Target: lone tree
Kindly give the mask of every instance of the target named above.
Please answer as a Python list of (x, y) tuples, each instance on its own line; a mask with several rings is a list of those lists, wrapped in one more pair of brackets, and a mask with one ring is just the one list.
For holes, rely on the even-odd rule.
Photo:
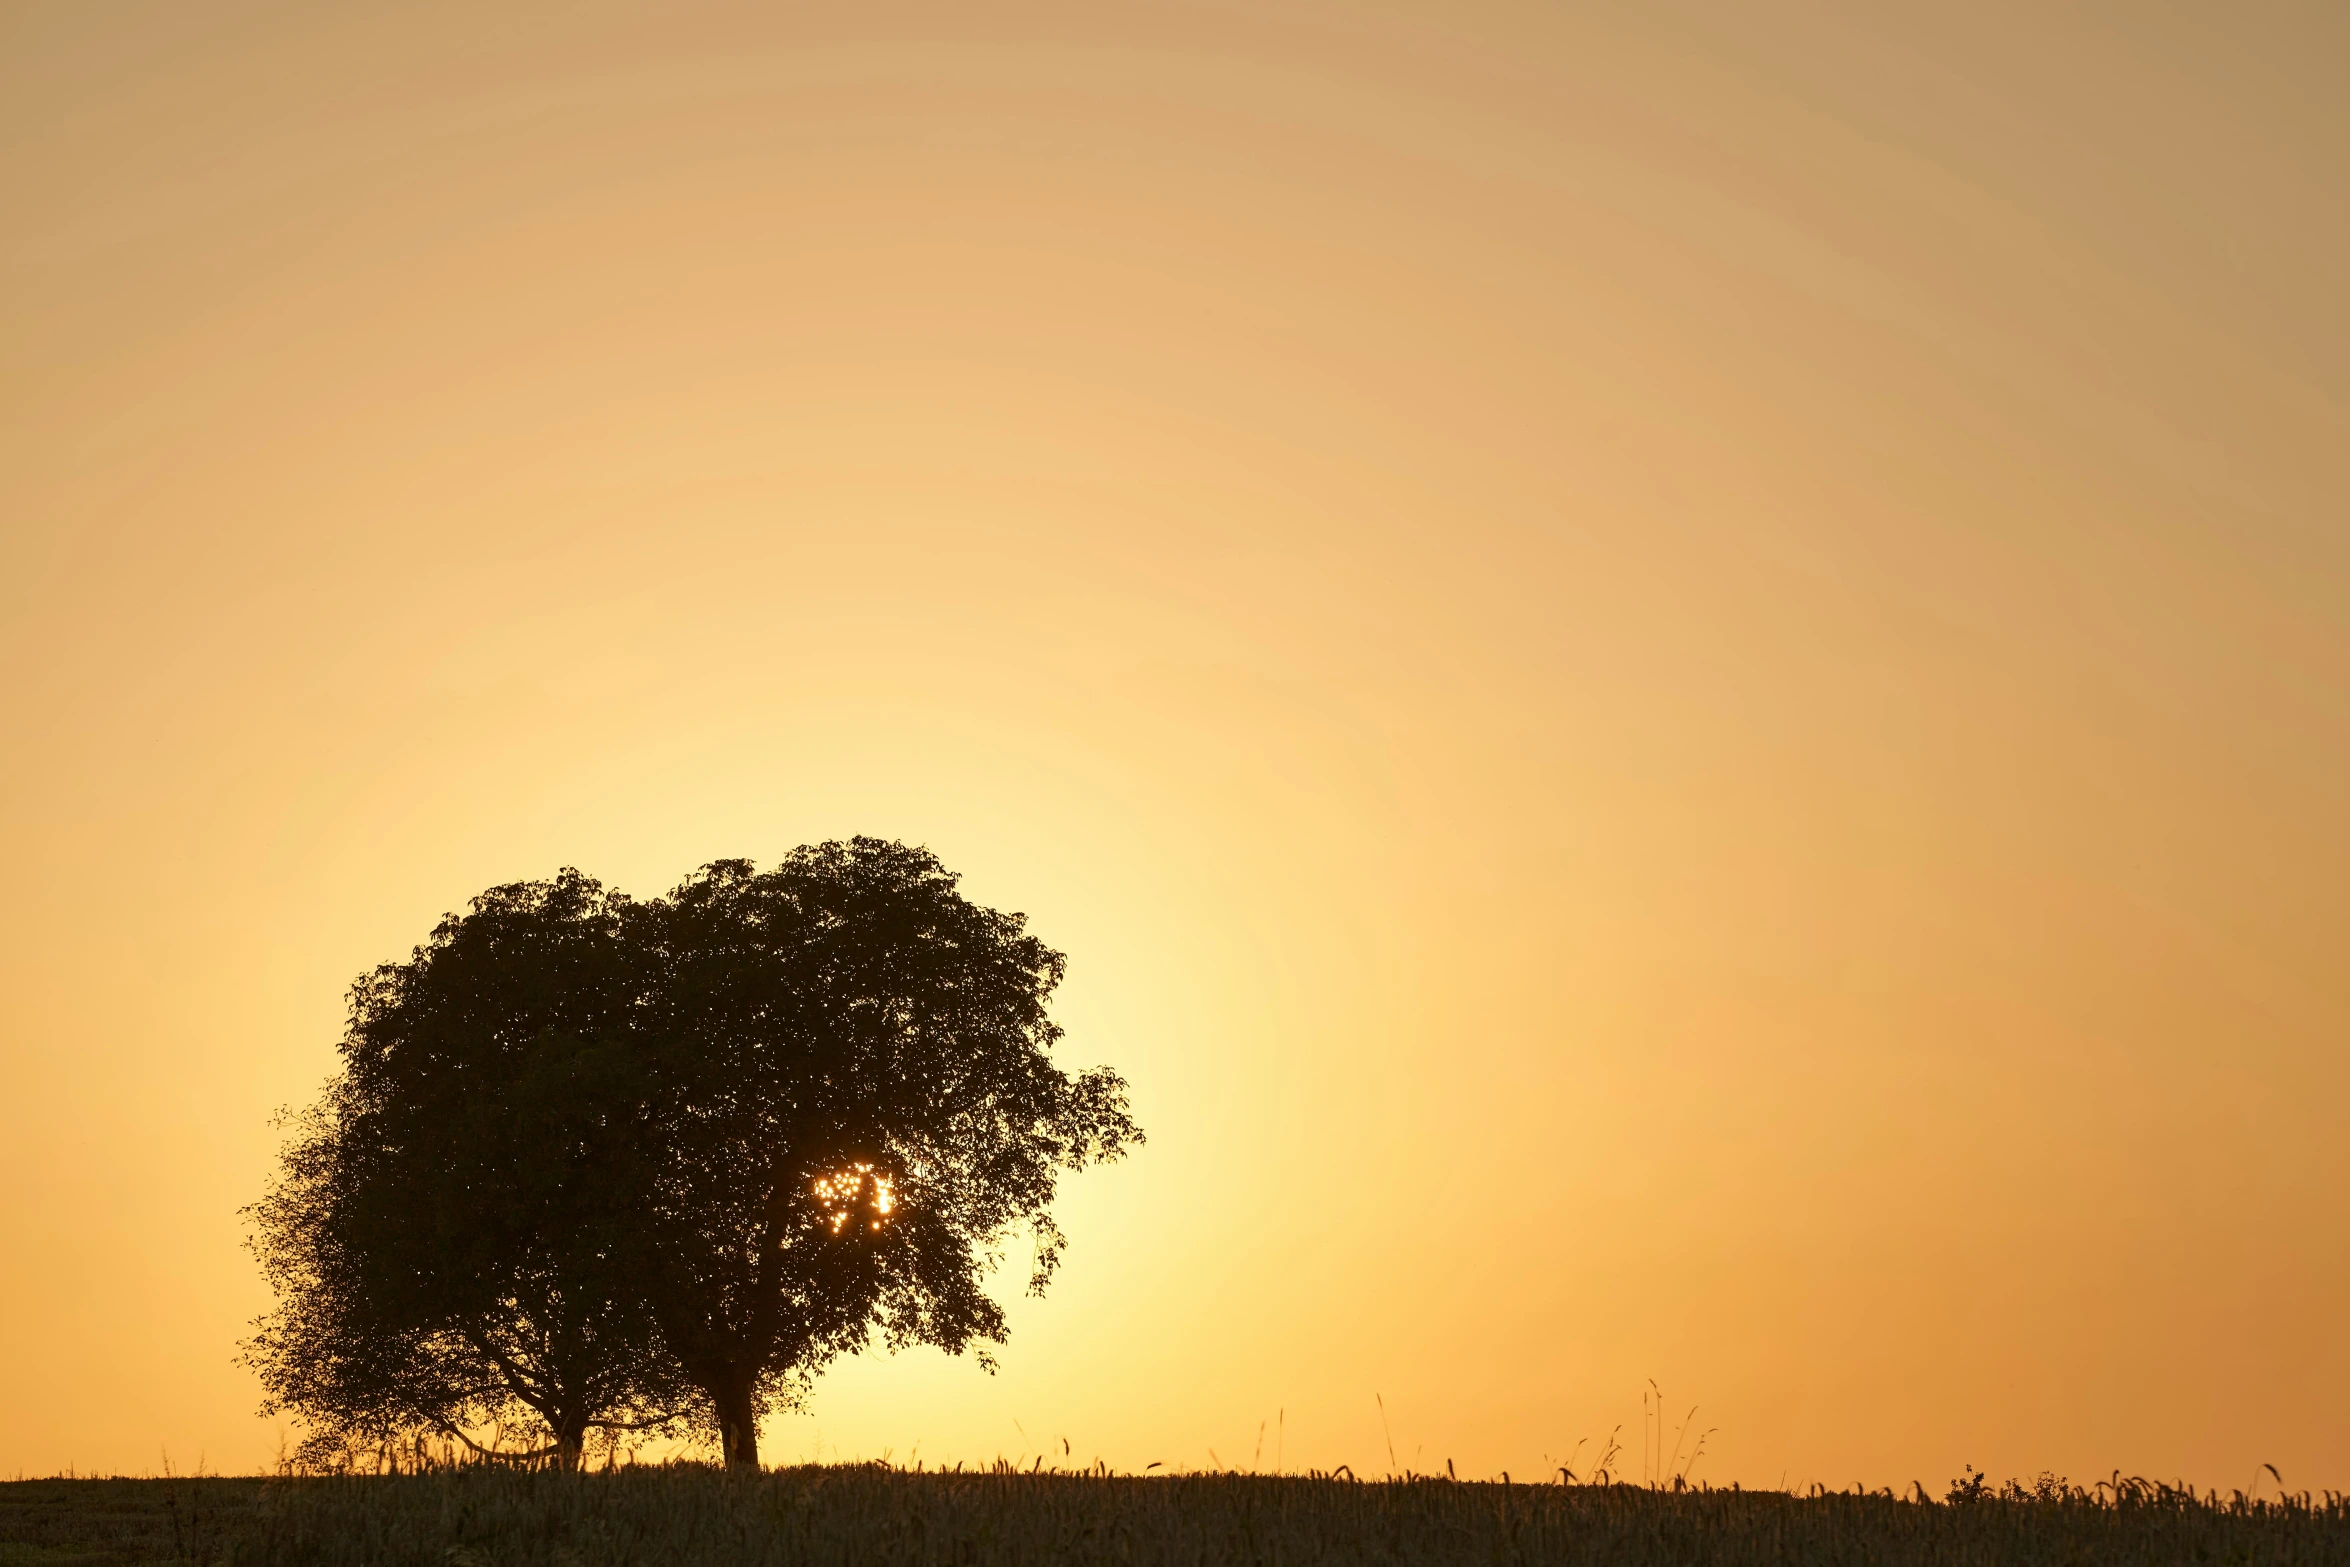
[[(549, 882), (496, 887), (441, 924), (407, 962), (382, 966), (354, 985), (341, 1071), (322, 1102), (300, 1118), (279, 1179), (255, 1210), (254, 1247), (281, 1299), (245, 1350), (268, 1395), (265, 1411), (292, 1410), (308, 1427), (301, 1456), (312, 1464), (423, 1432), (447, 1436), (485, 1453), (578, 1465), (589, 1429), (643, 1430), (667, 1423), (688, 1399), (631, 1274), (642, 1246), (632, 1206), (640, 1083), (628, 1031), (640, 975), (626, 941), (628, 903), (572, 870)], [(545, 1443), (520, 1450), (497, 1444), (498, 1431)]]
[(493, 889), (404, 965), (386, 966), (356, 986), (343, 1072), (288, 1150), (285, 1173), (257, 1211), (256, 1247), (282, 1300), (248, 1350), (273, 1404), (303, 1414), (320, 1449), (405, 1429), (436, 1429), (475, 1443), (468, 1428), (520, 1413), (558, 1462), (575, 1464), (588, 1429), (645, 1429), (682, 1416), (715, 1435), (729, 1465), (756, 1466), (759, 1415), (870, 1338), (961, 1351), (1003, 1340), (1003, 1314), (981, 1283), (1023, 1226), (1036, 1243), (1029, 1288), (1043, 1289), (1063, 1244), (1049, 1212), (1059, 1172), (1115, 1158), (1142, 1139), (1114, 1072), (1063, 1073), (1048, 1055), (1060, 1032), (1046, 1011), (1065, 964), (1013, 915), (974, 906), (927, 850), (863, 838), (802, 848), (765, 874), (740, 860), (711, 864), (665, 898), (635, 905), (571, 870), (551, 882)]
[(891, 1347), (924, 1342), (954, 1353), (1003, 1339), (1003, 1312), (980, 1286), (1011, 1233), (1025, 1225), (1036, 1242), (1030, 1289), (1042, 1291), (1062, 1248), (1049, 1212), (1059, 1172), (1114, 1158), (1140, 1140), (1120, 1077), (1103, 1069), (1068, 1075), (1047, 1054), (1061, 1032), (1046, 1013), (1066, 960), (1025, 931), (1023, 917), (973, 905), (928, 850), (862, 838), (802, 848), (765, 874), (743, 861), (716, 862), (638, 914), (652, 977), (640, 1026), (650, 1083), (649, 1294), (667, 1346), (709, 1402), (729, 1465), (757, 1465), (756, 1420), (772, 1399), (878, 1330)]

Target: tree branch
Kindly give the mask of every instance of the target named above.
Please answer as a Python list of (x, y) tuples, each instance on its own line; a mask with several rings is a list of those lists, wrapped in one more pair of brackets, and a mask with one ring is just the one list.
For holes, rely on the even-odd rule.
[(656, 1428), (680, 1417), (674, 1412), (665, 1412), (657, 1415), (634, 1420), (597, 1419), (586, 1422), (587, 1428), (602, 1429), (609, 1431), (630, 1431)]
[(434, 1423), (448, 1434), (455, 1437), (479, 1456), (504, 1461), (528, 1461), (556, 1455), (560, 1448), (553, 1446), (527, 1452), (514, 1452), (482, 1446), (461, 1428), (446, 1420), (436, 1418)]

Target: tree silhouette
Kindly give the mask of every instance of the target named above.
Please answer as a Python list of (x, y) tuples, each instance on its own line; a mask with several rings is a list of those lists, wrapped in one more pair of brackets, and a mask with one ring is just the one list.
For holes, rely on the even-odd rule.
[(641, 1084), (628, 1031), (641, 973), (626, 943), (628, 902), (572, 870), (551, 881), (492, 888), (403, 963), (380, 967), (354, 986), (341, 1075), (299, 1123), (280, 1178), (256, 1209), (254, 1246), (281, 1299), (246, 1348), (274, 1409), (305, 1418), (304, 1459), (317, 1464), (354, 1444), (376, 1446), (416, 1430), (444, 1434), (486, 1451), (515, 1452), (475, 1436), (483, 1427), (537, 1437), (545, 1448), (518, 1453), (576, 1467), (589, 1429), (645, 1429), (666, 1423), (688, 1397), (630, 1272), (640, 1250), (633, 1174)]
[(954, 1353), (1003, 1339), (1003, 1314), (981, 1282), (1021, 1226), (1036, 1243), (1029, 1287), (1041, 1291), (1062, 1250), (1049, 1210), (1059, 1172), (1114, 1158), (1142, 1139), (1114, 1072), (1062, 1073), (1048, 1055), (1060, 1032), (1046, 1011), (1065, 964), (1013, 915), (974, 906), (927, 850), (863, 838), (802, 848), (765, 874), (741, 860), (710, 864), (665, 898), (634, 904), (577, 872), (487, 891), (403, 963), (381, 967), (354, 986), (341, 1073), (297, 1124), (279, 1178), (255, 1209), (254, 1247), (280, 1299), (245, 1349), (274, 1410), (303, 1416), (306, 1460), (424, 1430), (513, 1456), (493, 1438), (520, 1430), (546, 1445), (519, 1453), (576, 1466), (589, 1430), (646, 1430), (684, 1419), (716, 1436), (728, 1464), (756, 1465), (758, 1417), (877, 1332), (892, 1347), (926, 1342)]
[(711, 864), (666, 898), (635, 911), (653, 977), (639, 1024), (648, 1078), (649, 1290), (666, 1344), (709, 1401), (729, 1464), (756, 1465), (756, 1420), (770, 1401), (876, 1331), (893, 1347), (926, 1342), (951, 1352), (1003, 1339), (1003, 1312), (980, 1285), (1012, 1231), (1026, 1225), (1036, 1241), (1030, 1289), (1041, 1290), (1060, 1256), (1061, 1236), (1048, 1214), (1058, 1172), (1117, 1157), (1142, 1136), (1127, 1110), (1124, 1082), (1109, 1070), (1064, 1074), (1047, 1055), (1060, 1032), (1045, 1010), (1065, 960), (1025, 931), (1023, 917), (980, 908), (958, 894), (955, 877), (924, 849), (862, 838), (802, 848), (765, 874), (740, 860)]

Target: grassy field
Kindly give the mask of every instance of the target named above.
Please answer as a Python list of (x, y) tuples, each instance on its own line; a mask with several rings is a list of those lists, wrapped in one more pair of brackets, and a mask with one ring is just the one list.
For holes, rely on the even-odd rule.
[(1220, 1474), (1145, 1478), (1076, 1474), (924, 1473), (847, 1466), (787, 1470), (747, 1479), (689, 1467), (573, 1477), (478, 1470), (413, 1476), (293, 1479), (39, 1480), (0, 1485), (0, 1567), (117, 1567), (153, 1563), (395, 1567), (603, 1567), (607, 1564), (906, 1564), (1123, 1563), (1221, 1567), (1225, 1564), (1718, 1564), (1807, 1563), (2027, 1564), (2350, 1563), (2350, 1508), (2338, 1497), (2250, 1503), (2138, 1485), (1946, 1503), (1863, 1495), (1551, 1486)]

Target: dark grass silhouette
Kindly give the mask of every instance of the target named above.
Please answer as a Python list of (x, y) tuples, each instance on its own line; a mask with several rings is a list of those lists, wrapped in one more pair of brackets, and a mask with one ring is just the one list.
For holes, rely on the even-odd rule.
[(244, 1480), (42, 1481), (0, 1486), (0, 1567), (174, 1563), (381, 1567), (598, 1567), (627, 1563), (888, 1567), (1054, 1563), (1217, 1564), (1655, 1564), (1885, 1563), (1890, 1564), (2350, 1564), (2350, 1510), (2339, 1495), (2256, 1501), (2126, 1480), (2093, 1487), (1978, 1487), (1954, 1502), (1851, 1492), (1814, 1494), (1636, 1487), (1203, 1474), (1151, 1478), (1068, 1472), (913, 1472), (870, 1466), (789, 1469), (754, 1475), (690, 1465), (581, 1475), (471, 1466), (419, 1474)]

